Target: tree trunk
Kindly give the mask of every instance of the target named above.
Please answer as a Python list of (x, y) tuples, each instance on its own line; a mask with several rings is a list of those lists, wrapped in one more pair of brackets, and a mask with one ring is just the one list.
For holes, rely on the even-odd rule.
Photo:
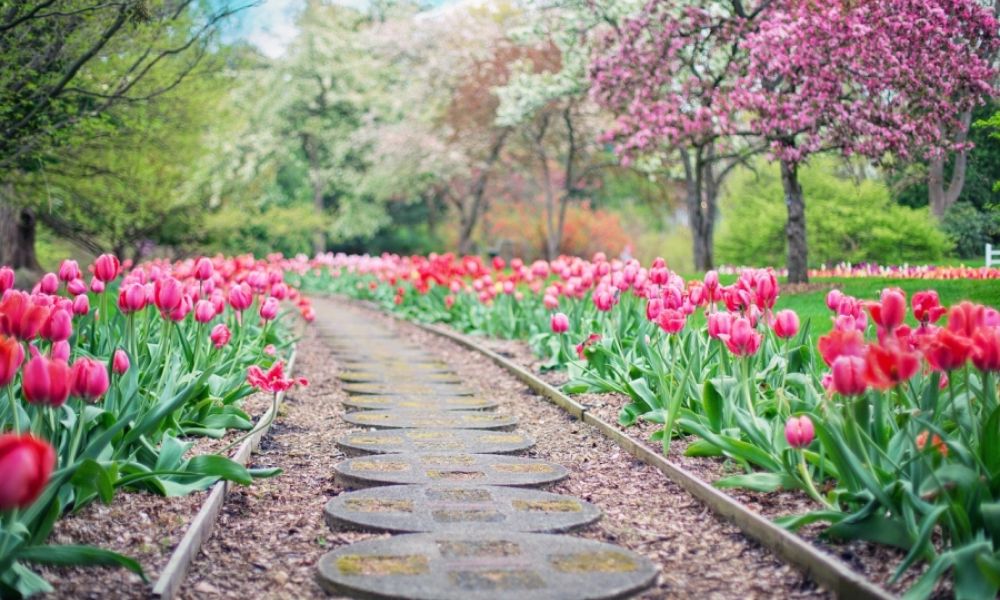
[(499, 134), (494, 141), (489, 154), (481, 171), (474, 182), (469, 199), (468, 207), (466, 211), (464, 204), (460, 207), (460, 233), (458, 243), (458, 251), (460, 255), (470, 254), (472, 250), (472, 236), (478, 222), (489, 177), (496, 162), (499, 158), (507, 137), (509, 130), (504, 128)]
[(781, 160), (781, 175), (788, 215), (786, 226), (788, 283), (808, 283), (808, 252), (805, 207), (803, 192), (798, 178), (797, 169), (798, 165)]
[[(941, 221), (948, 209), (956, 203), (964, 186), (968, 156), (968, 150), (963, 150), (955, 154), (954, 163), (950, 180), (945, 183), (944, 168), (947, 155), (945, 154), (931, 160), (928, 169), (928, 199), (931, 212), (934, 217)], [(961, 115), (962, 129), (956, 137), (956, 143), (964, 143), (967, 139), (968, 129), (971, 123), (971, 111), (967, 111)]]
[(325, 211), (324, 189), (320, 167), (319, 151), (315, 137), (308, 133), (301, 134), (302, 145), (308, 161), (310, 181), (313, 193), (313, 209), (321, 223), (313, 233), (313, 253), (317, 255), (326, 251), (326, 234), (322, 222)]
[(690, 229), (692, 234), (694, 265), (696, 271), (712, 270), (714, 262), (713, 241), (717, 188), (710, 160), (705, 160), (703, 148), (698, 148), (693, 159), (689, 150), (681, 150), (681, 156), (685, 171), (686, 204)]
[(22, 269), (34, 271), (42, 271), (37, 259), (35, 248), (35, 236), (37, 219), (33, 209), (19, 207), (11, 203), (13, 195), (13, 184), (7, 183), (0, 191), (0, 265), (9, 266), (15, 270)]

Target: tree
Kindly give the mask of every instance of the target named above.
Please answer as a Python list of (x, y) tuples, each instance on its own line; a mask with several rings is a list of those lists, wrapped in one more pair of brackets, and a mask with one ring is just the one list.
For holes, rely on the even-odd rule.
[(989, 60), (997, 46), (997, 23), (991, 12), (972, 0), (880, 0), (868, 2), (835, 2), (822, 5), (791, 0), (775, 5), (741, 43), (749, 57), (745, 74), (729, 97), (733, 105), (750, 112), (750, 131), (768, 140), (772, 154), (780, 161), (788, 218), (786, 229), (789, 282), (807, 281), (808, 254), (804, 197), (798, 178), (799, 167), (811, 154), (836, 149), (849, 156), (856, 154), (878, 160), (891, 153), (905, 160), (921, 153), (934, 159), (947, 150), (962, 149), (965, 141), (945, 137), (946, 133), (964, 131), (968, 124), (963, 116), (992, 92), (994, 72)]
[[(38, 202), (19, 193), (17, 187), (24, 175), (38, 169), (81, 128), (90, 128), (90, 136), (113, 129), (115, 124), (107, 119), (112, 107), (125, 102), (143, 102), (177, 87), (211, 49), (210, 39), (221, 21), (249, 4), (216, 3), (215, 7), (190, 0), (123, 0), (111, 3), (100, 0), (24, 0), (0, 4), (0, 60), (6, 67), (0, 71), (0, 264), (36, 269), (38, 265), (33, 251)], [(175, 77), (152, 90), (140, 84), (165, 63), (175, 61), (186, 65), (175, 71)]]
[(693, 233), (695, 268), (704, 271), (713, 267), (713, 243), (719, 191), (727, 174), (761, 148), (734, 134), (733, 124), (739, 117), (727, 98), (748, 57), (740, 42), (770, 5), (769, 0), (746, 4), (741, 0), (714, 0), (710, 2), (690, 2), (675, 0), (650, 0), (637, 15), (626, 19), (608, 33), (601, 52), (591, 63), (592, 93), (598, 103), (619, 115), (604, 139), (615, 142), (615, 151), (626, 164), (652, 156), (658, 164), (674, 154), (683, 169), (688, 220)]

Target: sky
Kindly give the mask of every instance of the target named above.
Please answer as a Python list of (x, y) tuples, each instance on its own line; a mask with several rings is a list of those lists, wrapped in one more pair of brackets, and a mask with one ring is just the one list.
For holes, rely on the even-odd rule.
[(263, 0), (259, 5), (251, 7), (243, 12), (228, 34), (233, 38), (243, 38), (258, 48), (266, 55), (273, 58), (281, 55), (297, 32), (294, 22), (296, 15), (303, 5), (303, 0)]

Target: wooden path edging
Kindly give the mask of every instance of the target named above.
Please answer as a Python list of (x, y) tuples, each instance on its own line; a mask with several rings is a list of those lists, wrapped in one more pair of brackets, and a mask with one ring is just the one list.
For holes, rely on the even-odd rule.
[[(223, 480), (214, 484), (198, 512), (175, 549), (152, 589), (151, 597), (159, 599), (172, 600), (185, 580), (189, 568), (202, 546), (211, 536), (229, 490), (231, 482)], [(242, 442), (231, 459), (243, 466), (247, 464), (252, 453), (258, 449), (261, 441), (268, 432), (277, 415), (271, 412), (279, 410), (285, 395), (284, 391), (278, 393), (277, 399), (254, 425), (254, 429), (261, 423), (269, 424), (255, 432)], [(293, 372), (297, 352), (293, 350), (288, 363), (288, 374)]]
[[(842, 561), (818, 549), (807, 541), (748, 509), (740, 503), (649, 448), (639, 440), (619, 430), (612, 424), (589, 412), (586, 406), (579, 403), (522, 367), (460, 334), (441, 327), (405, 320), (390, 314), (395, 319), (415, 325), (423, 330), (448, 339), (468, 349), (485, 356), (574, 417), (597, 428), (604, 436), (641, 461), (659, 470), (668, 478), (707, 506), (715, 513), (736, 525), (743, 533), (791, 564), (801, 569), (810, 577), (840, 598), (855, 600), (892, 600), (895, 596), (852, 570)], [(365, 303), (368, 308), (374, 308), (385, 314), (377, 305)]]

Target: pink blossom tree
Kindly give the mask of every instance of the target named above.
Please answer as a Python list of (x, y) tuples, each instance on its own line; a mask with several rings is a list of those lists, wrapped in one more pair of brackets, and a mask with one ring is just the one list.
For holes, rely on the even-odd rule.
[(962, 150), (967, 123), (961, 115), (993, 93), (994, 68), (990, 62), (997, 48), (997, 23), (992, 12), (974, 0), (882, 0), (818, 3), (794, 0), (775, 3), (741, 42), (747, 57), (744, 73), (725, 100), (735, 110), (747, 111), (750, 132), (767, 140), (774, 158), (779, 159), (788, 214), (787, 234), (789, 281), (807, 281), (807, 252), (805, 204), (797, 168), (813, 153), (836, 150), (848, 156), (858, 154), (878, 161), (891, 154), (904, 160), (921, 155), (933, 159), (950, 150)]

